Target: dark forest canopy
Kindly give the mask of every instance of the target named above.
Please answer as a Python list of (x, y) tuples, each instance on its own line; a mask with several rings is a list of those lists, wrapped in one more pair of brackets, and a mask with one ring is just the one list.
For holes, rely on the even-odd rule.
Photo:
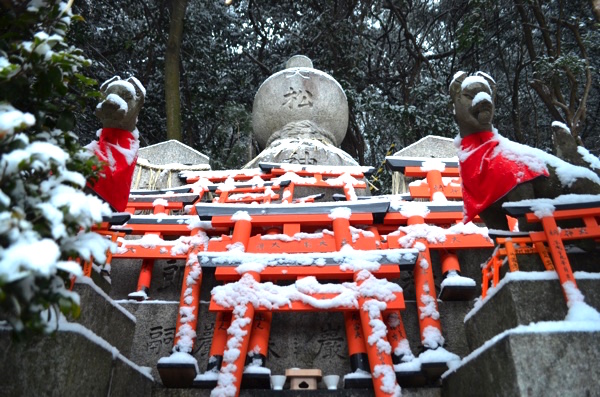
[[(493, 76), (498, 84), (496, 126), (502, 135), (551, 152), (551, 122), (563, 121), (592, 153), (600, 154), (600, 71), (600, 36), (591, 0), (541, 0), (319, 1), (241, 0), (226, 6), (223, 1), (148, 0), (77, 0), (73, 9), (86, 20), (77, 26), (71, 37), (95, 64), (86, 73), (101, 82), (114, 75), (138, 77), (147, 89), (147, 101), (138, 123), (142, 146), (166, 140), (165, 65), (173, 5), (185, 6), (179, 63), (182, 141), (209, 156), (214, 169), (233, 168), (243, 165), (259, 148), (252, 140), (251, 113), (254, 95), (262, 82), (273, 73), (281, 69), (290, 56), (303, 53), (312, 59), (315, 67), (328, 73), (338, 80), (346, 92), (351, 107), (348, 133), (341, 147), (363, 164), (379, 166), (392, 143), (398, 150), (429, 134), (454, 137), (457, 133), (449, 103), (448, 86), (457, 70), (472, 72), (481, 70)], [(92, 115), (92, 103), (77, 128), (83, 142), (91, 140), (99, 124)]]

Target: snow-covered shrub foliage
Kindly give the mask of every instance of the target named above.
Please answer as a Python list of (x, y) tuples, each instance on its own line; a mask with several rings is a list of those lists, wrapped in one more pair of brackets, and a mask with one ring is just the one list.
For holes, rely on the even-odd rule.
[(76, 315), (79, 311), (79, 298), (66, 287), (70, 277), (82, 273), (76, 258), (103, 261), (109, 244), (103, 237), (91, 231), (91, 227), (102, 220), (102, 215), (110, 213), (109, 207), (98, 199), (83, 192), (87, 178), (93, 178), (97, 161), (81, 148), (75, 135), (70, 131), (74, 124), (74, 116), (86, 96), (94, 95), (91, 87), (96, 82), (80, 74), (80, 69), (89, 63), (77, 49), (66, 43), (66, 33), (74, 17), (65, 3), (57, 0), (33, 0), (29, 2), (1, 2), (0, 7), (0, 320), (8, 321), (18, 335), (46, 329), (44, 311), (50, 309)]

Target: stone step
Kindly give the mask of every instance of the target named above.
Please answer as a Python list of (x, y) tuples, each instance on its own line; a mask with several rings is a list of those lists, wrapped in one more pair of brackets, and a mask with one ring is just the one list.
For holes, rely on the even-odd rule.
[(595, 325), (595, 332), (584, 326), (579, 331), (571, 330), (560, 323), (555, 323), (559, 325), (553, 330), (534, 325), (507, 331), (489, 341), (471, 355), (455, 370), (443, 375), (443, 394), (449, 396), (512, 396), (516, 397), (537, 396), (598, 396), (598, 380), (600, 376), (600, 368), (597, 364), (600, 360), (600, 324)]
[[(309, 390), (292, 390), (288, 389), (280, 390), (270, 390), (258, 389), (254, 390), (248, 389), (241, 389), (239, 397), (341, 397), (372, 397), (375, 395), (372, 389), (345, 389), (329, 390), (325, 389)], [(210, 396), (210, 390), (194, 389), (170, 389), (159, 387), (155, 387), (152, 391), (152, 397), (188, 397), (197, 396), (199, 397)], [(402, 397), (442, 397), (442, 389), (439, 387), (426, 387), (424, 388), (402, 388)]]
[(114, 301), (100, 288), (89, 278), (82, 277), (77, 280), (74, 286), (73, 290), (79, 294), (81, 311), (80, 315), (75, 321), (84, 326), (105, 340), (113, 346), (126, 357), (130, 356), (131, 348), (136, 325), (136, 318), (130, 312)]
[[(465, 322), (465, 329), (470, 351), (474, 350), (490, 339), (506, 330), (514, 328), (520, 325), (527, 325), (533, 322), (548, 321), (559, 321), (564, 320), (567, 313), (567, 307), (558, 278), (555, 272), (515, 272), (506, 274), (496, 288), (492, 289), (486, 298), (482, 303), (478, 303), (477, 308), (468, 313)], [(600, 275), (595, 273), (574, 272), (577, 284), (585, 298), (585, 302), (600, 311)]]
[(68, 322), (52, 335), (35, 337), (25, 342), (15, 342), (7, 329), (0, 330), (0, 385), (2, 385), (2, 395), (12, 396), (151, 396), (153, 381), (148, 370), (138, 366), (119, 353), (116, 348), (80, 324)]

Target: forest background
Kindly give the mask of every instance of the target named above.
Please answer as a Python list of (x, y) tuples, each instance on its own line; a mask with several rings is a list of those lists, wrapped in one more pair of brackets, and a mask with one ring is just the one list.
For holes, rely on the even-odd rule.
[[(278, 0), (204, 1), (172, 0), (75, 0), (72, 10), (85, 20), (73, 25), (70, 39), (93, 63), (85, 74), (101, 82), (115, 75), (137, 77), (147, 89), (146, 103), (138, 121), (142, 147), (174, 138), (210, 156), (212, 169), (237, 169), (262, 150), (252, 138), (251, 114), (254, 95), (263, 81), (279, 70), (292, 55), (302, 54), (312, 58), (315, 67), (332, 75), (344, 88), (350, 104), (349, 128), (342, 147), (361, 164), (380, 167), (392, 144), (394, 152), (430, 134), (454, 138), (457, 132), (449, 102), (448, 87), (456, 71), (483, 71), (494, 77), (498, 85), (495, 126), (507, 138), (552, 152), (551, 122), (563, 121), (582, 145), (597, 156), (600, 152), (600, 31), (600, 5), (598, 0), (373, 0), (285, 1)], [(93, 116), (94, 98), (81, 116), (77, 115), (76, 131), (83, 145), (92, 140), (100, 124)], [(373, 182), (384, 193), (390, 187), (385, 177)]]

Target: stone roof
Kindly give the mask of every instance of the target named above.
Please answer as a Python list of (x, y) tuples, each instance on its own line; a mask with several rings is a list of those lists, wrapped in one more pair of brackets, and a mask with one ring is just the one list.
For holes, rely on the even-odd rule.
[(145, 147), (139, 149), (137, 156), (146, 159), (150, 163), (156, 165), (172, 164), (175, 163), (188, 165), (205, 164), (209, 163), (209, 157), (202, 153), (176, 140), (170, 140), (153, 145)]
[(415, 157), (447, 158), (451, 157), (455, 157), (457, 153), (453, 138), (449, 138), (433, 135), (429, 135), (393, 154), (394, 156)]

